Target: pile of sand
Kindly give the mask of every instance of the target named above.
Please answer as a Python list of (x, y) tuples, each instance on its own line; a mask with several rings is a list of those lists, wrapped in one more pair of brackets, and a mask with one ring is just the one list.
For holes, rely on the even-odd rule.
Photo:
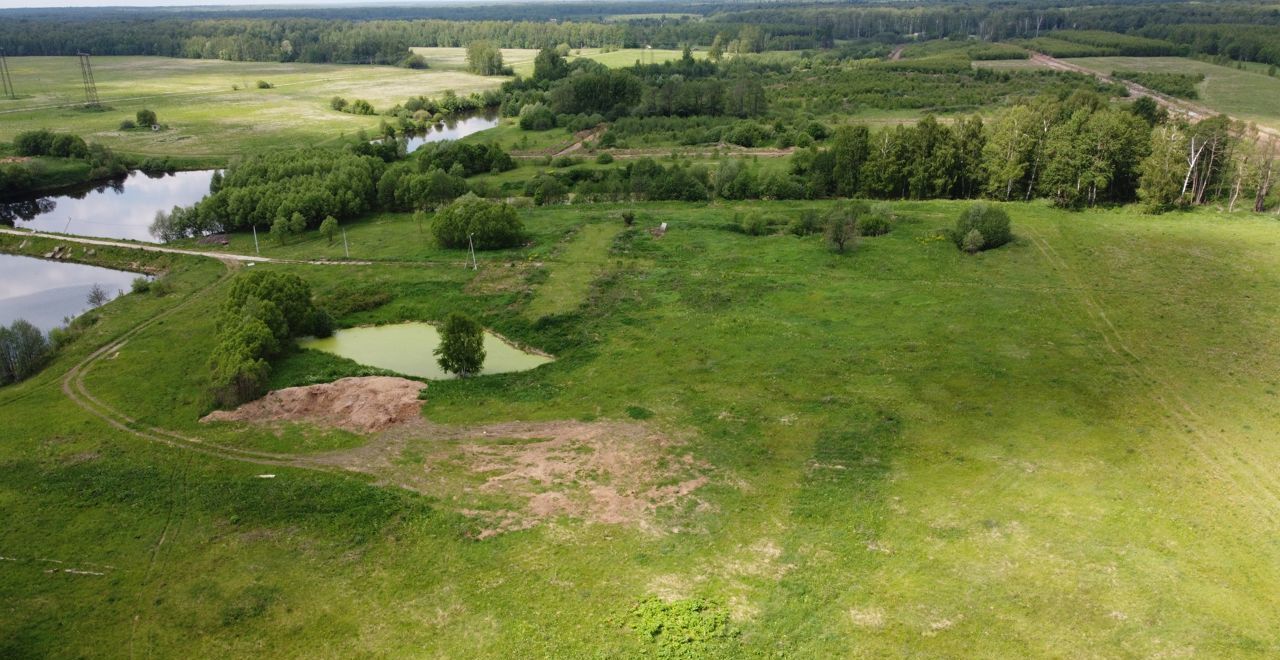
[(420, 419), (419, 393), (426, 385), (420, 382), (394, 377), (351, 377), (325, 384), (288, 388), (271, 392), (262, 398), (245, 404), (231, 411), (216, 411), (202, 418), (201, 422), (220, 421), (274, 422), (281, 421), (304, 421), (364, 433), (379, 431), (395, 425)]

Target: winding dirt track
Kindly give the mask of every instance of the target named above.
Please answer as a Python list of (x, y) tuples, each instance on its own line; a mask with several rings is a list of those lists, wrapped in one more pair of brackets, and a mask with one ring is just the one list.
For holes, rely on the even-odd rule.
[[(1185, 116), (1193, 123), (1222, 114), (1202, 105), (1163, 94), (1142, 85), (1129, 81), (1115, 78), (1105, 73), (1041, 53), (1032, 52), (1030, 60), (1049, 69), (1078, 73), (1093, 76), (1102, 81), (1121, 85), (1125, 87), (1133, 97), (1146, 97), (1150, 98), (1169, 111)], [(1256, 126), (1259, 134), (1273, 141), (1280, 141), (1280, 131), (1268, 127)]]
[(228, 280), (238, 268), (238, 264), (223, 262), (228, 264), (228, 271), (218, 279), (191, 294), (181, 302), (126, 331), (117, 339), (102, 346), (70, 369), (62, 378), (61, 390), (73, 403), (117, 429), (149, 441), (172, 447), (185, 449), (220, 458), (269, 466), (295, 467), (334, 472), (340, 471), (328, 466), (313, 463), (302, 457), (230, 448), (213, 444), (169, 430), (145, 425), (117, 410), (94, 396), (85, 385), (85, 377), (98, 361), (118, 351), (132, 338), (154, 324), (204, 297)]

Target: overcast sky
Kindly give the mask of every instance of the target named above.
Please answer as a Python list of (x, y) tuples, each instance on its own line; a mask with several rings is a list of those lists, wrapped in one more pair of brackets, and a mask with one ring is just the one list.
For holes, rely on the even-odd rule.
[(0, 8), (50, 8), (86, 6), (99, 7), (122, 7), (219, 6), (270, 6), (328, 5), (332, 6), (375, 5), (452, 4), (477, 4), (486, 0), (446, 0), (433, 2), (429, 0), (408, 0), (404, 1), (388, 0), (342, 0), (329, 2), (313, 0), (264, 0), (137, 0), (0, 0)]

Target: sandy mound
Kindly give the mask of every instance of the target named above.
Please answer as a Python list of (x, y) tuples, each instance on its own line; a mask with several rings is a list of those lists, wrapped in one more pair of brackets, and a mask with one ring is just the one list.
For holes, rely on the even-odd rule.
[(302, 421), (331, 426), (364, 433), (382, 430), (420, 417), (419, 393), (426, 385), (420, 382), (394, 377), (350, 377), (326, 384), (289, 388), (271, 392), (262, 398), (245, 404), (231, 411), (216, 411), (202, 418), (201, 422), (222, 421), (272, 422), (277, 421)]

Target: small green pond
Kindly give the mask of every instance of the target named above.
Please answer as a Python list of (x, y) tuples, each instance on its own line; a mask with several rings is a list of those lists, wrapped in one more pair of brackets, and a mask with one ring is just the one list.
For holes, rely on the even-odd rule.
[[(331, 337), (323, 339), (306, 339), (301, 342), (302, 347), (328, 352), (365, 365), (429, 379), (446, 379), (454, 377), (440, 369), (433, 352), (440, 342), (440, 336), (435, 326), (421, 321), (391, 325), (360, 327), (336, 331)], [(524, 351), (486, 331), (484, 341), (486, 356), (482, 374), (495, 374), (527, 370), (552, 361), (550, 357)]]

